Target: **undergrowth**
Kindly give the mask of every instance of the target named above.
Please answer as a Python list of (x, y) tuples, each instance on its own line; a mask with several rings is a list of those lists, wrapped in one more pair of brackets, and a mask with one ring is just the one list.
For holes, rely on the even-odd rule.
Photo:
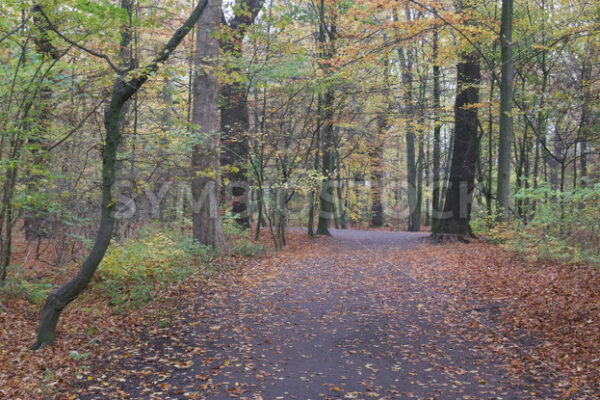
[(10, 297), (22, 298), (33, 304), (40, 304), (50, 293), (53, 288), (53, 284), (49, 278), (37, 279), (26, 274), (21, 267), (15, 266), (11, 266), (11, 278), (6, 280), (3, 286), (0, 286), (0, 298), (12, 298)]
[(214, 262), (215, 254), (210, 248), (199, 243), (188, 237), (173, 230), (160, 230), (154, 227), (147, 227), (142, 229), (132, 238), (113, 243), (107, 252), (96, 273), (93, 287), (109, 299), (109, 303), (115, 307), (116, 311), (121, 311), (125, 308), (138, 308), (159, 296), (160, 292), (172, 285), (182, 281), (197, 273), (208, 275), (217, 267)]
[[(206, 278), (215, 273), (223, 271), (230, 264), (225, 260), (228, 255), (251, 257), (266, 253), (264, 246), (249, 239), (249, 231), (241, 229), (231, 214), (226, 214), (223, 219), (224, 232), (230, 245), (230, 253), (223, 256), (209, 247), (201, 244), (191, 238), (188, 229), (167, 229), (153, 225), (142, 228), (129, 238), (112, 242), (91, 283), (91, 291), (83, 295), (87, 297), (99, 294), (118, 312), (130, 309), (134, 310), (161, 297), (161, 292), (180, 283), (193, 276)], [(11, 266), (10, 277), (0, 289), (0, 299), (21, 298), (33, 304), (41, 304), (56, 286), (51, 278), (38, 276), (40, 271), (29, 272), (18, 266)]]
[(600, 196), (600, 183), (590, 187), (579, 188), (575, 191), (560, 191), (545, 187), (524, 189), (515, 195), (521, 206), (521, 218), (514, 218), (512, 222), (493, 224), (495, 216), (479, 215), (474, 219), (474, 230), (494, 243), (500, 243), (530, 259), (541, 261), (554, 261), (566, 264), (590, 264), (600, 267)]

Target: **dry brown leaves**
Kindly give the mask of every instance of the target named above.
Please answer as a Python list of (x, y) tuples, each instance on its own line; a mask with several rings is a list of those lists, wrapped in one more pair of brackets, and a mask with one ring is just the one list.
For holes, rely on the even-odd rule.
[(522, 334), (532, 335), (542, 339), (540, 345), (528, 350), (529, 354), (562, 377), (564, 386), (570, 386), (572, 391), (578, 387), (597, 388), (600, 384), (600, 270), (591, 266), (569, 266), (553, 264), (542, 264), (523, 259), (498, 246), (479, 244), (453, 244), (442, 246), (426, 245), (409, 252), (403, 252), (402, 256), (409, 261), (417, 278), (435, 285), (461, 299), (465, 310), (480, 302), (502, 304), (502, 314), (500, 325), (503, 335), (509, 338)]

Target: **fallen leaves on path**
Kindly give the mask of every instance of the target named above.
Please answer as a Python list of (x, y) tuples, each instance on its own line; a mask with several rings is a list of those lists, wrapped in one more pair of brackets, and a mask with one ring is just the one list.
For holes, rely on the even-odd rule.
[(591, 266), (545, 264), (526, 261), (499, 246), (479, 243), (475, 244), (424, 245), (410, 252), (401, 251), (389, 256), (391, 260), (424, 284), (434, 285), (440, 293), (457, 300), (449, 303), (471, 316), (474, 320), (505, 337), (511, 344), (520, 348), (522, 360), (510, 362), (509, 368), (517, 374), (535, 369), (548, 370), (558, 377), (558, 383), (566, 397), (587, 393), (592, 396), (597, 396), (600, 385), (600, 270)]

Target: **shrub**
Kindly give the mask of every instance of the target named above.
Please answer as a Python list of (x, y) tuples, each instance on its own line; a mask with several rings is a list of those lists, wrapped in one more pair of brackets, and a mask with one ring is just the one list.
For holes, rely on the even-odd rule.
[(530, 217), (528, 222), (517, 227), (514, 238), (510, 243), (512, 247), (536, 257), (557, 260), (563, 262), (581, 262), (592, 263), (600, 265), (600, 220), (600, 183), (593, 186), (564, 192), (553, 190), (548, 187), (521, 190), (517, 195), (518, 200), (527, 200), (527, 204), (536, 204), (535, 210), (530, 210)]
[(115, 243), (110, 247), (97, 272), (95, 287), (108, 297), (110, 302), (119, 311), (126, 307), (137, 308), (151, 301), (157, 296), (158, 292), (165, 289), (169, 286), (186, 279), (196, 272), (209, 273), (211, 263), (213, 255), (210, 249), (188, 238), (169, 230), (161, 231), (154, 227), (144, 229), (134, 238)]
[(24, 299), (33, 304), (39, 304), (49, 295), (53, 288), (53, 286), (49, 279), (45, 279), (40, 281), (30, 281), (27, 276), (17, 276), (17, 277), (9, 279), (4, 283), (4, 286), (0, 287), (0, 293), (5, 297), (15, 297)]
[(249, 237), (250, 232), (241, 228), (231, 213), (227, 212), (222, 218), (223, 228), (226, 238), (231, 248), (231, 253), (234, 254), (249, 257), (254, 257), (265, 253), (265, 249), (264, 246), (251, 240)]

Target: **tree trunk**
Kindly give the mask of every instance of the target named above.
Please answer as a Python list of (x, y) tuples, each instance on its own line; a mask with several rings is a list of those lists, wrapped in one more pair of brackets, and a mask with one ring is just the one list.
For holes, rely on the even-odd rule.
[(330, 223), (335, 215), (335, 209), (333, 187), (333, 178), (335, 153), (335, 147), (333, 127), (333, 103), (334, 95), (332, 90), (328, 90), (324, 96), (322, 111), (322, 162), (322, 173), (325, 178), (322, 184), (320, 192), (320, 211), (318, 220), (317, 231), (317, 235), (330, 235), (329, 229)]
[(199, 143), (194, 146), (192, 152), (192, 187), (193, 205), (192, 215), (194, 239), (200, 242), (220, 250), (227, 250), (227, 245), (223, 231), (220, 215), (218, 199), (218, 180), (219, 160), (218, 156), (219, 126), (219, 115), (217, 106), (218, 98), (218, 79), (214, 73), (214, 69), (219, 53), (219, 42), (213, 35), (219, 28), (221, 20), (221, 2), (217, 0), (209, 0), (206, 10), (198, 21), (197, 26), (195, 66), (195, 75), (193, 87), (193, 103), (192, 120)]
[(57, 324), (62, 310), (72, 301), (87, 287), (104, 255), (109, 245), (114, 226), (114, 211), (115, 205), (111, 188), (115, 182), (117, 149), (121, 139), (121, 129), (124, 105), (140, 88), (147, 80), (149, 76), (157, 71), (160, 63), (164, 63), (190, 30), (202, 14), (207, 4), (208, 0), (202, 0), (197, 5), (191, 15), (185, 22), (173, 35), (166, 45), (158, 54), (154, 60), (144, 67), (138, 75), (126, 82), (122, 76), (118, 77), (112, 89), (111, 101), (105, 112), (104, 122), (106, 134), (103, 156), (102, 177), (102, 193), (101, 216), (97, 234), (92, 248), (88, 256), (82, 264), (76, 276), (48, 296), (42, 311), (36, 342), (32, 348), (38, 349), (51, 345), (55, 338)]
[[(247, 166), (249, 151), (249, 144), (248, 140), (249, 128), (248, 93), (246, 85), (240, 82), (222, 85), (220, 92), (221, 142), (222, 147), (221, 158), (221, 165), (226, 168), (224, 174), (232, 186), (232, 211), (236, 217), (236, 221), (244, 228), (250, 228), (249, 200), (248, 193), (249, 186)], [(233, 67), (227, 72), (241, 74), (241, 69), (237, 67), (242, 59), (242, 45), (248, 26), (253, 23), (263, 4), (263, 0), (241, 0), (237, 6), (238, 13), (229, 24), (231, 31), (231, 37), (227, 36), (220, 42), (221, 49), (233, 58)]]
[(416, 231), (420, 228), (416, 228), (415, 214), (418, 205), (417, 186), (417, 170), (415, 148), (415, 142), (416, 138), (412, 124), (412, 119), (414, 116), (415, 108), (413, 105), (413, 87), (412, 82), (413, 76), (412, 69), (413, 65), (410, 50), (406, 51), (405, 55), (401, 48), (399, 52), (403, 69), (402, 74), (402, 78), (403, 82), (406, 86), (405, 103), (405, 122), (406, 132), (405, 137), (406, 141), (407, 163), (407, 183), (409, 210), (408, 231)]
[(341, 179), (341, 167), (340, 158), (339, 155), (336, 159), (336, 177), (337, 183), (336, 188), (338, 204), (337, 208), (338, 212), (339, 224), (341, 229), (347, 229), (346, 218), (346, 211), (345, 205), (343, 199), (343, 187)]
[[(387, 132), (389, 128), (389, 113), (391, 108), (390, 93), (390, 64), (389, 55), (386, 51), (384, 55), (383, 76), (383, 110), (377, 114), (377, 131), (374, 143), (371, 148), (370, 160), (371, 172), (371, 191), (372, 207), (371, 226), (376, 227), (381, 227), (385, 225), (384, 203), (383, 199), (384, 187), (384, 151)], [(386, 42), (385, 34), (382, 41)]]
[(471, 205), (475, 179), (479, 136), (478, 138), (477, 109), (471, 106), (479, 102), (479, 91), (478, 86), (481, 79), (480, 65), (476, 55), (471, 52), (464, 52), (462, 56), (462, 62), (457, 65), (457, 94), (454, 107), (455, 121), (455, 129), (449, 180), (443, 211), (439, 224), (434, 231), (434, 238), (441, 240), (450, 237), (465, 241), (464, 237), (472, 237), (473, 235), (470, 223)]
[(501, 30), (500, 34), (502, 69), (502, 76), (500, 86), (500, 95), (501, 99), (500, 110), (499, 144), (498, 157), (497, 207), (498, 216), (499, 220), (507, 220), (509, 216), (509, 205), (511, 162), (512, 124), (513, 126), (512, 117), (513, 77), (514, 76), (513, 65), (512, 26), (513, 14), (513, 0), (502, 0)]
[(440, 78), (440, 66), (438, 65), (439, 49), (439, 31), (435, 30), (433, 40), (433, 55), (434, 59), (433, 74), (433, 100), (434, 114), (433, 151), (433, 173), (432, 210), (432, 229), (434, 231), (439, 221), (439, 213), (441, 213), (440, 200), (440, 183), (441, 178), (440, 173), (440, 155), (441, 137), (440, 139), (441, 127), (440, 109), (441, 101)]
[[(335, 218), (335, 207), (333, 189), (333, 178), (335, 154), (335, 146), (333, 124), (333, 114), (334, 92), (332, 88), (328, 88), (323, 96), (319, 115), (321, 131), (322, 151), (322, 173), (325, 178), (322, 184), (320, 192), (320, 211), (318, 220), (317, 231), (317, 235), (330, 235), (329, 228), (331, 220)], [(320, 57), (326, 59), (331, 59), (334, 54), (334, 42), (336, 35), (336, 27), (333, 22), (328, 28), (325, 22), (325, 1), (321, 0), (319, 12), (319, 35), (317, 44), (319, 48)], [(326, 40), (328, 35), (329, 41)]]

